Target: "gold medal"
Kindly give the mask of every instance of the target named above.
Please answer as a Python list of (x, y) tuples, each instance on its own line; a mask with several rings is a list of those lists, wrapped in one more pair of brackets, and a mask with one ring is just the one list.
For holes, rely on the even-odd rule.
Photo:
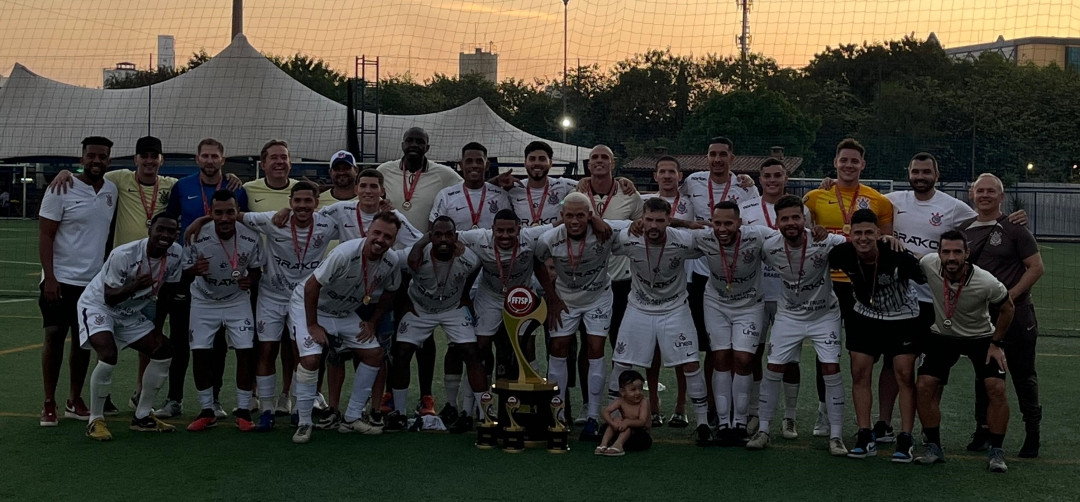
[(372, 299), (370, 295), (365, 295), (362, 300), (364, 305), (368, 305), (370, 304)]
[(726, 287), (726, 291), (728, 294), (728, 295), (732, 294), (733, 290), (733, 288), (732, 284), (728, 283)]
[(843, 229), (843, 233), (846, 235), (850, 235), (851, 229), (851, 225), (849, 224), (844, 224)]
[(149, 228), (151, 225), (152, 221), (151, 219), (147, 219), (146, 222), (146, 226)]
[(231, 274), (232, 278), (236, 279), (240, 278), (241, 274), (240, 270), (233, 270)]
[(479, 228), (478, 225), (474, 225), (476, 224), (472, 225), (472, 229), (477, 229)]
[(953, 323), (952, 323), (951, 319), (945, 319), (942, 324), (947, 329), (951, 329)]
[(541, 225), (542, 224), (538, 221), (534, 222), (532, 224), (533, 227), (537, 227)]
[(411, 209), (412, 205), (411, 201), (404, 201), (402, 204), (402, 209), (407, 210)]

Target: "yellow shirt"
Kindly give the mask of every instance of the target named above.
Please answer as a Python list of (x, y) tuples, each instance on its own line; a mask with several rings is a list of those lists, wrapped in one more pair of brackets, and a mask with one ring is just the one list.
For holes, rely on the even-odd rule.
[(247, 195), (249, 212), (258, 212), (277, 211), (290, 206), (289, 202), (291, 189), (298, 180), (290, 179), (286, 187), (279, 189), (270, 188), (266, 183), (265, 178), (259, 178), (252, 181), (245, 183), (243, 187)]
[[(319, 203), (319, 207), (320, 209), (331, 205), (341, 201), (332, 195), (332, 189), (328, 189), (320, 194)], [(333, 250), (336, 246), (340, 244), (340, 241), (335, 239), (329, 242), (327, 246), (327, 253)], [(353, 201), (358, 200), (354, 194), (353, 197), (346, 200)]]
[(105, 173), (105, 178), (117, 185), (117, 195), (118, 201), (115, 228), (113, 240), (113, 248), (148, 236), (146, 221), (155, 215), (165, 211), (168, 204), (173, 185), (178, 181), (174, 177), (158, 176), (158, 189), (156, 194), (153, 185), (149, 186), (142, 185), (137, 182), (134, 171), (123, 169)]
[[(879, 226), (890, 224), (893, 218), (893, 207), (890, 201), (883, 195), (869, 186), (861, 184), (857, 188), (849, 189), (840, 188), (841, 204), (837, 204), (836, 188), (827, 190), (821, 189), (816, 189), (809, 192), (804, 196), (803, 201), (812, 218), (813, 223), (824, 226), (829, 232), (842, 235), (850, 239), (850, 235), (844, 232), (845, 223), (844, 214), (848, 214), (848, 222), (853, 212), (860, 209), (871, 209), (877, 217)], [(843, 271), (833, 270), (831, 274), (833, 282), (851, 282)], [(857, 198), (852, 208), (852, 198), (857, 194)]]

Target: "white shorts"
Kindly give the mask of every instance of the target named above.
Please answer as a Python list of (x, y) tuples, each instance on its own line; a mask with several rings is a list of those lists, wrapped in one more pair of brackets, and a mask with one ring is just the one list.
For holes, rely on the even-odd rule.
[(496, 335), (503, 324), (503, 300), (490, 293), (483, 289), (479, 289), (474, 298), (474, 309), (476, 320), (476, 326), (475, 331), (477, 336), (492, 336)]
[(259, 295), (256, 306), (256, 337), (259, 342), (280, 342), (285, 331), (289, 326), (289, 303), (270, 299), (264, 295)]
[(431, 336), (437, 326), (441, 326), (447, 337), (448, 342), (453, 344), (476, 343), (475, 320), (467, 307), (459, 307), (455, 309), (439, 313), (428, 313), (417, 308), (417, 315), (410, 312), (404, 315), (399, 325), (396, 341), (413, 344), (419, 347)]
[(809, 339), (813, 342), (818, 360), (824, 363), (839, 363), (842, 348), (841, 327), (841, 317), (838, 308), (826, 314), (822, 319), (811, 321), (796, 320), (785, 316), (782, 311), (777, 314), (772, 330), (768, 358), (768, 364), (785, 364), (799, 361), (803, 339)]
[(205, 304), (193, 302), (190, 311), (189, 341), (191, 350), (209, 349), (213, 347), (214, 339), (220, 328), (225, 327), (227, 341), (230, 347), (237, 349), (249, 349), (254, 347), (255, 327), (250, 303), (247, 296), (242, 296), (239, 301), (223, 305)]
[(77, 307), (77, 312), (79, 323), (79, 339), (81, 348), (88, 350), (92, 348), (89, 339), (92, 335), (102, 332), (111, 332), (117, 349), (120, 350), (149, 334), (154, 328), (153, 322), (139, 313), (129, 316), (118, 316), (105, 310), (78, 302)]
[[(379, 349), (380, 345), (376, 336), (364, 342), (359, 342), (356, 337), (360, 335), (362, 321), (358, 314), (352, 313), (344, 317), (334, 317), (318, 311), (317, 318), (317, 323), (326, 331), (330, 349), (343, 352), (353, 349)], [(295, 341), (300, 358), (324, 353), (324, 347), (318, 343), (310, 336), (303, 307), (294, 302), (290, 302), (289, 309), (290, 335)]]
[(698, 361), (697, 335), (688, 303), (684, 301), (682, 305), (676, 307), (665, 313), (653, 314), (643, 312), (631, 305), (627, 307), (618, 335), (618, 339), (613, 356), (613, 361), (633, 366), (648, 367), (652, 364), (655, 350), (659, 345), (662, 362), (665, 367), (672, 367)]
[(735, 311), (723, 307), (717, 296), (706, 294), (703, 301), (703, 309), (706, 328), (709, 334), (710, 351), (729, 350), (751, 353), (755, 353), (760, 342), (765, 322), (765, 307), (763, 302), (741, 308)]
[(595, 299), (592, 303), (578, 307), (567, 305), (569, 312), (560, 312), (561, 327), (551, 330), (548, 335), (553, 338), (571, 336), (577, 333), (580, 324), (584, 323), (586, 334), (606, 337), (610, 328), (613, 299), (611, 289), (609, 288), (604, 291), (597, 293)]

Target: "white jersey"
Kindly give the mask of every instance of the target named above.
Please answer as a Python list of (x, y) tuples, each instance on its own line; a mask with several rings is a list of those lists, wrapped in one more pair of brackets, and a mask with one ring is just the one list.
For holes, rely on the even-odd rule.
[(651, 194), (642, 194), (641, 197), (643, 202), (649, 199), (658, 197), (668, 202), (672, 207), (671, 217), (674, 219), (685, 221), (696, 221), (693, 205), (689, 201), (689, 197), (684, 196), (680, 193), (675, 196), (671, 197), (660, 196), (659, 193), (653, 193)]
[[(211, 222), (203, 226), (192, 244), (184, 249), (184, 269), (190, 269), (194, 266), (199, 257), (206, 257), (209, 262), (209, 273), (204, 276), (196, 276), (190, 287), (193, 302), (206, 303), (228, 303), (240, 301), (246, 302), (249, 296), (248, 291), (241, 290), (238, 283), (239, 277), (247, 275), (249, 269), (259, 268), (265, 265), (265, 255), (260, 236), (250, 229), (242, 225), (235, 225), (235, 235), (223, 242), (218, 237), (215, 230), (215, 224)], [(234, 277), (234, 271), (238, 271), (241, 275)]]
[[(341, 201), (322, 208), (318, 212), (338, 225), (341, 241), (347, 241), (366, 237), (366, 232), (377, 213), (368, 213), (358, 209), (359, 203), (355, 201)], [(397, 210), (392, 211), (402, 223), (397, 235), (393, 249), (400, 250), (410, 246), (421, 239), (423, 235), (417, 228), (412, 225), (405, 215)]]
[[(535, 252), (536, 259), (542, 262), (551, 257), (556, 271), (555, 286), (559, 298), (571, 308), (590, 305), (599, 292), (607, 291), (610, 287), (610, 278), (607, 272), (607, 264), (614, 241), (614, 236), (603, 242), (598, 240), (590, 226), (586, 230), (586, 238), (582, 241), (568, 241), (566, 225), (561, 225), (543, 234), (537, 241)], [(614, 231), (621, 231), (630, 224), (625, 221), (607, 221)]]
[[(360, 238), (344, 242), (336, 247), (315, 270), (312, 275), (321, 286), (317, 308), (319, 312), (332, 317), (341, 318), (353, 315), (363, 304), (364, 297), (369, 297), (370, 305), (377, 303), (384, 292), (397, 290), (401, 282), (401, 276), (398, 253), (387, 251), (377, 261), (369, 262), (363, 258), (362, 251), (367, 238)], [(300, 282), (293, 291), (291, 302), (303, 305), (305, 293), (305, 282)]]
[[(741, 226), (738, 241), (722, 247), (712, 228), (693, 231), (695, 245), (699, 248), (709, 269), (709, 277), (706, 288), (706, 295), (712, 295), (719, 298), (724, 309), (735, 310), (762, 302), (763, 295), (761, 287), (762, 265), (761, 251), (767, 239), (779, 232), (763, 226)], [(730, 284), (727, 276), (731, 274)]]
[(516, 257), (513, 250), (508, 251), (499, 249), (497, 254), (492, 230), (481, 229), (458, 232), (458, 240), (479, 257), (482, 265), (482, 273), (480, 277), (479, 288), (498, 297), (503, 297), (505, 291), (517, 286), (531, 287), (533, 280), (533, 259), (537, 238), (552, 228), (549, 224), (538, 227), (523, 227), (520, 231)]
[[(162, 257), (157, 259), (150, 258), (147, 254), (148, 237), (116, 247), (110, 254), (103, 267), (91, 281), (81, 296), (80, 302), (107, 312), (115, 317), (134, 316), (155, 301), (158, 292), (164, 283), (178, 283), (181, 279), (183, 248), (177, 243), (171, 244)], [(135, 292), (133, 296), (114, 306), (108, 305), (105, 301), (105, 288), (119, 288), (133, 281), (141, 274), (149, 274), (154, 280), (156, 284)], [(164, 269), (161, 267), (164, 259)]]
[[(548, 184), (546, 188), (528, 188), (526, 179), (526, 186), (514, 186), (508, 193), (509, 202), (522, 225), (529, 226), (540, 224), (549, 224), (559, 219), (561, 210), (560, 203), (567, 194), (576, 190), (577, 181), (566, 178), (552, 178), (547, 178)], [(534, 219), (534, 214), (539, 214), (539, 220)]]
[(461, 184), (442, 189), (437, 195), (428, 220), (433, 221), (440, 216), (448, 216), (455, 222), (457, 230), (467, 230), (477, 228), (492, 228), (495, 214), (502, 209), (507, 209), (511, 207), (506, 194), (502, 189), (489, 183), (485, 183), (481, 189), (468, 189)]
[[(735, 174), (729, 172), (729, 179), (727, 183), (715, 183), (711, 181), (711, 173), (707, 171), (697, 171), (686, 177), (681, 188), (682, 197), (687, 197), (692, 206), (696, 221), (711, 221), (712, 209), (716, 204), (724, 200), (729, 200), (738, 203), (759, 197), (759, 193), (756, 187), (742, 188)], [(692, 267), (693, 273), (701, 275), (709, 275), (708, 266), (704, 259), (694, 261)]]
[(644, 313), (661, 314), (670, 312), (687, 302), (687, 278), (684, 264), (686, 260), (692, 259), (702, 256), (694, 243), (694, 237), (691, 232), (668, 227), (665, 243), (662, 247), (649, 245), (645, 237), (630, 235), (628, 227), (613, 235), (615, 242), (612, 248), (612, 254), (628, 257), (631, 277), (631, 291), (627, 303)]
[[(740, 202), (740, 214), (743, 225), (752, 225), (765, 226), (775, 230), (777, 226), (774, 204), (766, 201), (760, 197)], [(762, 268), (761, 290), (765, 301), (774, 302), (781, 298), (781, 283), (779, 273), (772, 267), (763, 261)], [(811, 225), (810, 209), (803, 205), (805, 224), (809, 229)]]
[(256, 231), (266, 236), (266, 264), (259, 286), (259, 295), (282, 304), (287, 303), (295, 286), (305, 281), (318, 266), (327, 253), (330, 242), (339, 238), (338, 225), (332, 220), (317, 212), (312, 214), (313, 220), (309, 228), (294, 228), (291, 224), (283, 228), (274, 225), (272, 220), (276, 212), (244, 213), (244, 223)]
[(53, 251), (53, 272), (58, 282), (76, 286), (86, 286), (100, 270), (104, 260), (110, 225), (116, 208), (117, 186), (106, 179), (98, 191), (77, 177), (72, 177), (73, 184), (66, 193), (54, 193), (50, 190), (45, 190), (39, 210), (39, 217), (59, 223), (55, 236)]
[[(622, 194), (622, 187), (613, 179), (612, 191), (613, 195), (590, 192), (584, 193), (591, 199), (593, 214), (605, 219), (616, 220), (633, 220), (640, 219), (643, 214), (643, 200), (637, 192), (629, 195)], [(611, 281), (623, 281), (630, 280), (629, 260), (626, 256), (616, 255), (610, 258), (608, 262), (608, 273)]]
[[(961, 201), (937, 190), (928, 202), (916, 200), (914, 191), (902, 191), (892, 192), (885, 195), (893, 205), (894, 216), (893, 221), (894, 236), (901, 241), (908, 250), (919, 255), (923, 255), (937, 252), (941, 234), (949, 230), (958, 229), (961, 222), (976, 216), (976, 212)], [(914, 284), (919, 302), (931, 303), (933, 299), (928, 284)]]
[(833, 290), (830, 275), (828, 255), (832, 248), (846, 242), (845, 236), (830, 233), (823, 241), (815, 242), (807, 229), (806, 234), (806, 244), (797, 248), (789, 248), (782, 234), (776, 233), (766, 239), (762, 252), (764, 261), (778, 270), (782, 281), (782, 297), (778, 304), (778, 312), (794, 320), (811, 321), (819, 319), (830, 311), (839, 307)]
[[(427, 313), (435, 314), (457, 309), (461, 303), (461, 298), (469, 276), (480, 267), (480, 258), (466, 246), (461, 256), (453, 257), (449, 263), (433, 260), (432, 253), (433, 245), (429, 243), (425, 246), (422, 260), (418, 269), (414, 271), (408, 289), (409, 297), (417, 307)], [(411, 253), (411, 249), (401, 252), (401, 257), (406, 257)]]

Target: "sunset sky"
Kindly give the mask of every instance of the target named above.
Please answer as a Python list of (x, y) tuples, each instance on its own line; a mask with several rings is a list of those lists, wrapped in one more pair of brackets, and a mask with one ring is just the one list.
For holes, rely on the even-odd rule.
[[(437, 72), (456, 76), (458, 52), (492, 43), (499, 56), (499, 78), (555, 77), (561, 72), (563, 51), (563, 3), (559, 0), (246, 0), (243, 30), (253, 45), (263, 53), (288, 54), (300, 52), (326, 59), (337, 69), (352, 75), (354, 56), (381, 56), (383, 76), (408, 72), (421, 80)], [(69, 83), (100, 88), (101, 69), (126, 60), (146, 68), (152, 53), (156, 62), (156, 35), (175, 35), (177, 64), (183, 64), (192, 53), (203, 47), (213, 55), (229, 44), (232, 0), (0, 0), (0, 75), (6, 76), (17, 61), (38, 74)], [(1080, 37), (1080, 3), (1073, 0), (831, 0), (758, 0), (751, 9), (752, 50), (776, 59), (783, 66), (802, 66), (826, 45), (895, 39), (911, 33), (922, 39), (934, 31), (946, 47), (1028, 36)], [(598, 63), (603, 67), (648, 49), (669, 47), (678, 54), (734, 54), (741, 17), (735, 0), (569, 0), (569, 65)]]

